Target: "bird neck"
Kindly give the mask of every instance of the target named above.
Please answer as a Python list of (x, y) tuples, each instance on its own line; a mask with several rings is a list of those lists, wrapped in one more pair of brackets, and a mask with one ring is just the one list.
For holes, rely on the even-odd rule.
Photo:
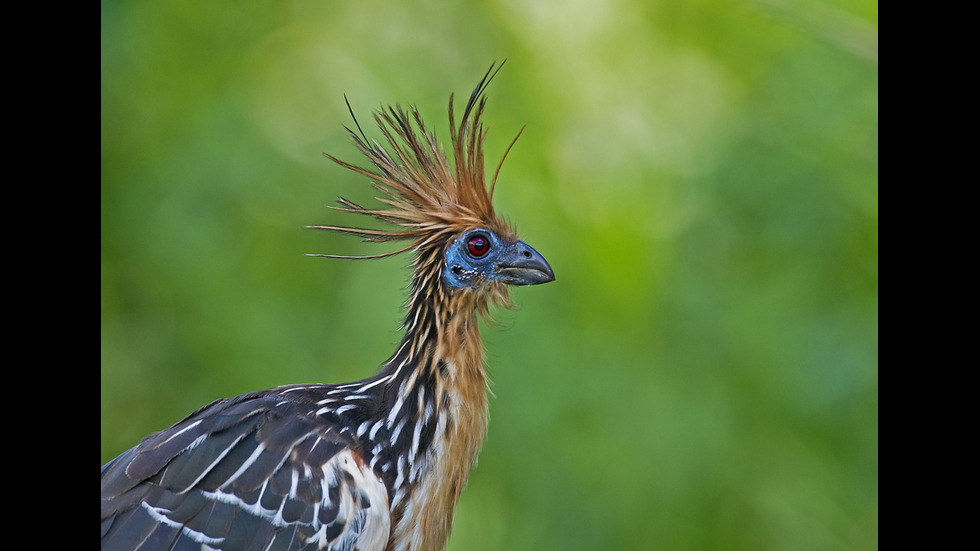
[(403, 326), (405, 332), (398, 350), (386, 365), (393, 379), (405, 384), (399, 394), (414, 390), (421, 384), (434, 383), (438, 395), (452, 390), (461, 391), (471, 388), (486, 398), (486, 375), (483, 366), (483, 349), (477, 313), (483, 309), (476, 291), (451, 289), (443, 283), (440, 265), (429, 261), (426, 268), (416, 267), (406, 316)]
[[(476, 293), (452, 291), (445, 288), (436, 273), (433, 280), (417, 275), (404, 324), (405, 332), (397, 351), (386, 364), (384, 369), (390, 377), (387, 387), (389, 393), (387, 402), (395, 409), (408, 402), (414, 402), (417, 417), (423, 419), (431, 415), (436, 420), (446, 416), (447, 429), (477, 436), (482, 444), (486, 424), (487, 378), (483, 363), (483, 347), (479, 327)], [(471, 432), (458, 426), (466, 417), (475, 417), (474, 421), (483, 425), (481, 429)]]
[(389, 376), (382, 414), (390, 432), (394, 467), (385, 473), (390, 490), (394, 530), (409, 541), (423, 542), (420, 548), (439, 547), (434, 543), (444, 541), (451, 528), (455, 507), (486, 435), (488, 416), (487, 380), (483, 364), (483, 353), (475, 298), (466, 293), (450, 292), (436, 279), (428, 279), (436, 284), (425, 286), (425, 275), (416, 275), (405, 324), (405, 333), (398, 350), (382, 370)]

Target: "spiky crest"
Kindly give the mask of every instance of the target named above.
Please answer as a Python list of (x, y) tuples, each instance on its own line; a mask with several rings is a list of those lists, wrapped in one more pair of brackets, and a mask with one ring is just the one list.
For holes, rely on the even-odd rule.
[(515, 232), (494, 211), (492, 197), (497, 175), (510, 147), (506, 151), (488, 188), (485, 180), (483, 147), (486, 135), (482, 120), (486, 102), (485, 89), (502, 65), (491, 67), (472, 93), (457, 127), (455, 123), (452, 95), (449, 102), (449, 122), (453, 159), (451, 165), (434, 132), (428, 130), (417, 109), (406, 110), (397, 104), (373, 115), (391, 150), (375, 141), (369, 141), (354, 117), (356, 131), (348, 129), (354, 143), (377, 170), (363, 168), (324, 154), (328, 158), (342, 166), (372, 179), (381, 196), (377, 197), (388, 208), (366, 208), (342, 197), (337, 201), (342, 205), (333, 209), (369, 216), (400, 227), (396, 229), (378, 229), (330, 225), (316, 225), (309, 228), (336, 231), (359, 236), (368, 241), (410, 241), (406, 247), (390, 252), (361, 256), (320, 254), (312, 255), (339, 258), (377, 258), (395, 255), (413, 249), (419, 254), (434, 247), (439, 249), (455, 235), (479, 227), (490, 229), (506, 240), (516, 240)]

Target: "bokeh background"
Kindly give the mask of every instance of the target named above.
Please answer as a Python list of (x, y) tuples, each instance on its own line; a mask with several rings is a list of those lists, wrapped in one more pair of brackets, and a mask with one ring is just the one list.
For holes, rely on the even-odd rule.
[(449, 93), (465, 98), (493, 61), (508, 60), (488, 90), (488, 163), (495, 165), (514, 135), (527, 126), (500, 173), (496, 205), (556, 269), (556, 283), (516, 290), (517, 311), (502, 311), (485, 331), (493, 393), (489, 438), (460, 505), (449, 550), (761, 550), (876, 549), (878, 524), (878, 116), (877, 1), (805, 0), (584, 1), (486, 0), (474, 1), (102, 1), (101, 8), (101, 458), (103, 462), (211, 400), (287, 383), (348, 381), (370, 375), (394, 348), (408, 276), (407, 257), (358, 262), (306, 257), (306, 253), (371, 254), (384, 247), (302, 228), (307, 224), (351, 221), (325, 208), (340, 195), (369, 204), (374, 194), (366, 181), (321, 157), (323, 152), (359, 162), (343, 128), (351, 123), (344, 95), (372, 137), (371, 112), (389, 103), (416, 105), (443, 137)]

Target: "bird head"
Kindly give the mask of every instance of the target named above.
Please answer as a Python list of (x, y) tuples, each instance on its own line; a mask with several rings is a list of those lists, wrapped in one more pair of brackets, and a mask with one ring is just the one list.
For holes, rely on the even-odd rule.
[(378, 258), (414, 250), (415, 282), (413, 292), (435, 289), (440, 295), (474, 297), (477, 308), (483, 311), (490, 302), (509, 304), (508, 291), (509, 286), (531, 285), (554, 281), (554, 273), (543, 256), (518, 238), (516, 233), (493, 209), (492, 196), (503, 157), (489, 186), (485, 177), (483, 147), (486, 134), (482, 121), (486, 100), (484, 91), (498, 69), (492, 66), (472, 93), (457, 127), (455, 121), (452, 95), (449, 102), (449, 120), (452, 155), (452, 163), (433, 133), (428, 130), (417, 110), (405, 110), (399, 104), (377, 113), (374, 117), (387, 142), (387, 147), (368, 139), (354, 117), (356, 131), (348, 129), (355, 145), (369, 160), (374, 169), (363, 168), (326, 155), (331, 160), (372, 180), (383, 208), (367, 208), (340, 197), (338, 210), (365, 215), (395, 226), (381, 229), (320, 225), (309, 227), (358, 235), (369, 241), (408, 241), (407, 245), (394, 251), (366, 256), (314, 255), (341, 258)]

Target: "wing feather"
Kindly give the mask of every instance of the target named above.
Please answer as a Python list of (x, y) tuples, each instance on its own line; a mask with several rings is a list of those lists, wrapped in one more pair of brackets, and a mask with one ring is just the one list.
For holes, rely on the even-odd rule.
[(341, 433), (328, 417), (315, 415), (316, 404), (293, 399), (291, 394), (268, 391), (211, 404), (168, 429), (150, 437), (102, 467), (102, 549), (221, 549), (226, 550), (267, 549), (295, 550), (316, 549), (332, 550), (384, 549), (390, 532), (387, 490), (379, 477), (361, 460), (358, 442), (348, 433)]

